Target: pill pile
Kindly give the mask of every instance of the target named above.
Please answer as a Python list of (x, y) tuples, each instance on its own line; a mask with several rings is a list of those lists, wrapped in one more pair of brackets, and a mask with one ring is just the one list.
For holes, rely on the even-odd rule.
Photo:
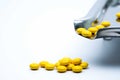
[(76, 29), (77, 34), (78, 34), (84, 37), (92, 39), (96, 36), (97, 31), (103, 28), (106, 28), (110, 26), (112, 24), (108, 21), (105, 21), (101, 22), (101, 24), (94, 26), (87, 28), (89, 29), (83, 28), (81, 27)]
[(56, 70), (57, 70), (57, 72), (61, 73), (65, 73), (67, 71), (71, 71), (75, 73), (79, 73), (82, 72), (83, 69), (87, 69), (88, 67), (88, 63), (81, 60), (83, 59), (79, 58), (76, 58), (72, 59), (68, 57), (63, 57), (63, 58), (59, 60), (55, 63), (54, 64), (44, 60), (45, 61), (41, 61), (38, 63), (31, 63), (29, 66), (31, 70), (38, 70), (40, 68), (44, 68), (49, 71)]
[[(82, 36), (90, 39), (94, 39), (94, 36), (95, 38), (97, 31), (98, 33), (98, 30), (109, 27), (111, 24), (109, 21), (104, 21), (99, 24), (100, 25), (95, 25), (98, 24), (98, 21), (94, 21), (91, 25), (93, 27), (89, 27), (88, 29), (81, 27), (80, 27), (76, 29), (77, 34), (81, 35)], [(117, 17), (116, 21), (119, 22), (120, 22), (120, 12), (118, 12), (117, 14), (116, 12), (116, 17)]]

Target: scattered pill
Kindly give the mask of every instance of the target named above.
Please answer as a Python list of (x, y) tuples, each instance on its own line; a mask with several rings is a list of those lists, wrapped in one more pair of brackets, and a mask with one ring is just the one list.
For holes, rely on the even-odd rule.
[(64, 66), (58, 66), (57, 69), (58, 72), (63, 73), (67, 71), (67, 68)]
[(39, 65), (38, 63), (31, 63), (29, 66), (31, 70), (38, 70), (40, 66)]
[(44, 68), (46, 64), (50, 63), (47, 61), (42, 61), (39, 63), (42, 68)]
[(59, 60), (54, 64), (44, 60), (42, 62), (41, 60), (39, 64), (37, 63), (31, 63), (29, 66), (31, 70), (37, 70), (41, 67), (44, 68), (49, 71), (56, 69), (57, 71), (57, 72), (61, 73), (65, 73), (67, 71), (74, 71), (72, 72), (77, 73), (82, 72), (82, 69), (86, 69), (88, 67), (88, 63), (87, 62), (83, 62), (81, 58), (77, 57), (78, 58), (73, 58), (73, 59), (69, 57), (64, 57)]
[(88, 63), (87, 62), (83, 62), (79, 65), (84, 69), (86, 69), (88, 67)]
[(48, 70), (53, 70), (55, 66), (54, 64), (49, 63), (45, 65), (45, 69)]
[(73, 72), (77, 73), (82, 72), (82, 67), (80, 66), (73, 66), (72, 69)]
[(117, 18), (120, 18), (120, 13), (119, 11), (116, 15)]
[(72, 61), (73, 64), (75, 65), (79, 65), (82, 61), (82, 59), (80, 58), (74, 58)]
[(82, 34), (82, 31), (87, 30), (84, 28), (77, 28), (76, 31), (78, 34)]
[(101, 25), (104, 25), (102, 26), (107, 27), (111, 25), (112, 24), (108, 21), (103, 21), (102, 23), (101, 21)]

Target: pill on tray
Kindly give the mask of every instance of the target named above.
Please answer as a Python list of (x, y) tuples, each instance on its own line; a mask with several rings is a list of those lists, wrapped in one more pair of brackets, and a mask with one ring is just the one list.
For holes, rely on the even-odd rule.
[(78, 34), (82, 34), (82, 31), (87, 30), (84, 28), (77, 28), (76, 31)]
[(102, 25), (97, 25), (96, 27), (98, 30), (104, 28), (106, 28)]
[(101, 25), (104, 25), (102, 26), (107, 27), (111, 25), (112, 24), (108, 21), (103, 21), (102, 23), (101, 21)]
[(93, 33), (97, 32), (99, 30), (95, 27), (92, 27), (88, 28), (88, 32), (89, 31)]
[(82, 36), (84, 37), (91, 38), (92, 37), (92, 33), (90, 31), (86, 30), (85, 30), (83, 31), (82, 32)]
[(38, 70), (40, 67), (38, 63), (31, 63), (29, 66), (31, 70)]

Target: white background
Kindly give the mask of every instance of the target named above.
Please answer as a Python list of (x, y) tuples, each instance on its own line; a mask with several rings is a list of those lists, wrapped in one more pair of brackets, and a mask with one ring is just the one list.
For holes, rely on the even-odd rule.
[[(98, 59), (100, 55), (104, 55), (101, 51), (104, 43), (108, 44), (107, 40), (105, 43), (102, 39), (94, 40), (89, 40), (82, 37), (76, 34), (74, 28), (73, 21), (77, 18), (84, 17), (93, 5), (94, 4), (96, 0), (0, 0), (0, 80), (100, 80), (120, 80), (119, 73), (120, 75), (120, 70), (119, 66), (115, 66), (115, 67), (99, 65), (95, 64), (96, 60)], [(47, 71), (43, 69), (41, 69), (37, 71), (31, 71), (29, 68), (29, 64), (33, 62), (38, 62), (42, 60), (47, 60), (54, 63), (55, 61), (65, 56), (67, 56), (73, 58), (77, 57), (81, 57), (83, 60), (89, 62), (89, 68), (81, 73), (77, 74), (71, 72), (67, 72), (62, 74), (56, 72), (56, 70), (52, 71)], [(112, 48), (109, 46), (105, 46), (110, 48)]]

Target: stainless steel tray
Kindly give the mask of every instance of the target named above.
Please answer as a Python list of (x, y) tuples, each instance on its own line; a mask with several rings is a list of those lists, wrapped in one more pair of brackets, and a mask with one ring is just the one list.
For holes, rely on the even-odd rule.
[(95, 37), (91, 38), (93, 39), (102, 38), (109, 40), (108, 39), (116, 38), (120, 37), (120, 19), (116, 19), (118, 18), (115, 16), (117, 12), (120, 12), (120, 0), (98, 0), (86, 16), (77, 20), (74, 20), (74, 24), (75, 30), (80, 27), (86, 28), (86, 29), (90, 27), (91, 27), (92, 23), (96, 22), (96, 21), (98, 22), (94, 24), (97, 25), (101, 23), (103, 21), (109, 21), (111, 22), (111, 26), (110, 27), (98, 30), (98, 31)]

